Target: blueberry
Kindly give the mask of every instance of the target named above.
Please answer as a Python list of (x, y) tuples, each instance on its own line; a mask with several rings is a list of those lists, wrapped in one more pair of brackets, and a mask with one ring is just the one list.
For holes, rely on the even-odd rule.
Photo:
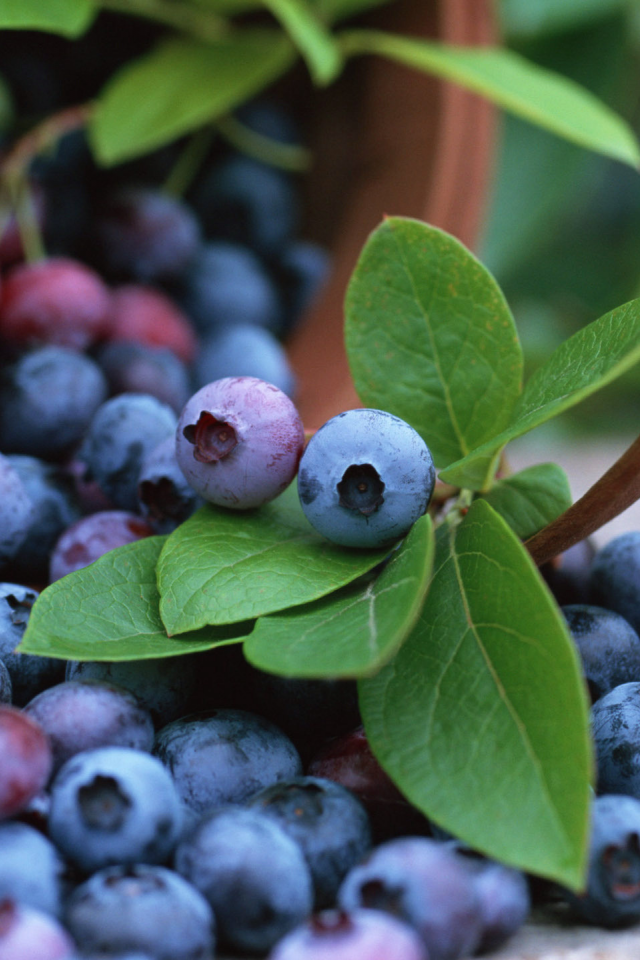
[(591, 540), (586, 539), (579, 542), (540, 567), (540, 571), (550, 588), (559, 605), (585, 604), (589, 602), (589, 577), (590, 569), (596, 550)]
[(17, 706), (22, 706), (47, 687), (59, 682), (64, 677), (65, 665), (63, 660), (14, 652), (18, 646), (26, 629), (31, 610), (38, 596), (37, 591), (23, 585), (10, 583), (0, 583), (0, 657), (10, 673), (12, 688), (12, 702)]
[(584, 921), (601, 926), (614, 928), (629, 925), (640, 921), (640, 799), (612, 794), (596, 798), (593, 804), (587, 886), (585, 892), (579, 895), (566, 891), (565, 895), (577, 916)]
[(565, 605), (562, 610), (581, 657), (583, 671), (594, 702), (617, 686), (640, 678), (640, 639), (637, 633), (623, 617), (613, 611), (587, 604)]
[(284, 348), (269, 330), (247, 323), (239, 323), (213, 332), (204, 338), (195, 364), (194, 378), (196, 386), (200, 387), (224, 377), (251, 376), (273, 384), (290, 397), (294, 396), (295, 380)]
[(14, 557), (26, 537), (28, 527), (34, 515), (34, 506), (23, 482), (8, 458), (0, 454), (0, 564)]
[(191, 364), (196, 353), (196, 336), (190, 321), (177, 305), (166, 294), (152, 287), (131, 284), (116, 288), (112, 293), (109, 317), (109, 340), (136, 342), (150, 347), (170, 349), (184, 364)]
[(93, 360), (66, 347), (46, 346), (25, 354), (12, 366), (6, 369), (0, 391), (0, 446), (5, 453), (21, 453), (48, 460), (63, 459), (81, 441), (94, 415), (107, 396), (107, 384), (102, 372)]
[(112, 394), (129, 393), (137, 393), (151, 395), (177, 412), (181, 410), (192, 392), (188, 370), (175, 353), (164, 347), (154, 347), (144, 344), (126, 341), (116, 341), (105, 344), (97, 353), (97, 361), (105, 375)]
[(218, 242), (205, 245), (193, 263), (185, 280), (184, 308), (201, 334), (205, 334), (240, 323), (256, 325), (278, 333), (282, 326), (282, 309), (275, 284), (257, 256), (245, 246), (224, 242)]
[(371, 830), (366, 810), (354, 794), (342, 786), (329, 780), (307, 776), (280, 781), (260, 791), (250, 799), (248, 805), (274, 820), (300, 846), (311, 872), (314, 888), (316, 909), (334, 904), (340, 884), (346, 874), (371, 848)]
[(79, 519), (81, 515), (80, 503), (72, 477), (59, 466), (36, 458), (22, 455), (9, 455), (8, 459), (22, 480), (33, 505), (32, 521), (26, 526), (26, 537), (11, 563), (12, 575), (35, 582), (47, 581), (50, 553), (63, 530)]
[(188, 808), (199, 816), (215, 806), (231, 803), (242, 803), (259, 790), (280, 780), (300, 775), (302, 771), (300, 759), (292, 743), (277, 727), (262, 717), (243, 710), (221, 709), (183, 717), (160, 730), (156, 740), (155, 753), (171, 771), (179, 793)]
[(290, 399), (274, 386), (252, 377), (238, 377), (218, 380), (202, 388), (189, 400), (180, 417), (176, 438), (177, 460), (188, 482), (203, 498), (218, 505), (238, 509), (257, 507), (278, 496), (291, 482), (296, 472), (304, 442), (304, 430), (299, 414)]
[(70, 936), (56, 920), (48, 914), (10, 899), (2, 899), (0, 903), (0, 955), (3, 960), (72, 960), (76, 957), (74, 944)]
[(213, 908), (221, 939), (234, 950), (262, 953), (269, 949), (285, 934), (310, 914), (313, 902), (312, 882), (306, 862), (298, 846), (277, 824), (255, 811), (239, 809), (217, 811), (202, 819), (192, 834), (179, 845), (175, 856), (176, 869), (201, 891)]
[(25, 905), (55, 916), (60, 916), (64, 884), (65, 863), (52, 843), (36, 829), (24, 823), (11, 821), (0, 824), (0, 900), (10, 897)]
[(50, 556), (49, 581), (53, 582), (70, 573), (86, 567), (110, 550), (152, 535), (154, 531), (142, 517), (124, 510), (111, 510), (98, 512), (82, 518), (73, 524), (63, 532), (56, 542)]
[(153, 189), (126, 187), (111, 196), (96, 221), (93, 242), (95, 258), (110, 278), (118, 280), (134, 280), (146, 283), (175, 278), (183, 273), (196, 253), (200, 242), (200, 229), (195, 215), (182, 201)]
[(616, 537), (598, 551), (591, 566), (589, 581), (589, 602), (617, 612), (628, 621), (640, 635), (640, 531), (631, 531)]
[(375, 848), (362, 864), (353, 868), (345, 879), (339, 893), (339, 905), (347, 911), (362, 907), (384, 910), (409, 923), (423, 938), (430, 960), (452, 960), (472, 954), (481, 942), (483, 925), (481, 901), (472, 878), (454, 851), (445, 844), (428, 838), (405, 837), (389, 841)]
[(106, 952), (108, 956), (117, 956), (128, 951), (142, 951), (157, 960), (208, 960), (213, 956), (215, 945), (215, 921), (209, 904), (193, 886), (172, 870), (159, 866), (136, 864), (130, 867), (110, 867), (97, 872), (73, 892), (66, 905), (65, 923), (83, 951)]
[(188, 483), (177, 462), (175, 438), (169, 437), (150, 452), (143, 462), (138, 480), (138, 494), (141, 511), (160, 533), (169, 532), (186, 519), (204, 502)]
[(3, 660), (0, 660), (0, 703), (12, 704), (12, 685), (10, 673)]
[(27, 704), (24, 711), (38, 722), (47, 735), (52, 751), (54, 772), (71, 757), (80, 752), (104, 746), (122, 746), (150, 752), (154, 741), (154, 728), (150, 712), (142, 707), (133, 695), (127, 690), (99, 681), (65, 681), (45, 690)]
[(412, 928), (395, 917), (377, 910), (358, 909), (351, 912), (328, 910), (313, 916), (308, 922), (293, 930), (282, 939), (269, 954), (268, 960), (361, 960), (427, 960), (426, 950), (421, 940)]
[(114, 662), (70, 662), (66, 669), (66, 680), (80, 680), (93, 679), (107, 682), (129, 690), (151, 714), (156, 727), (161, 727), (186, 714), (192, 709), (193, 698), (199, 689), (201, 662), (196, 654), (177, 657)]
[(194, 202), (201, 216), (208, 235), (247, 245), (265, 256), (273, 256), (291, 240), (296, 231), (299, 215), (295, 186), (292, 176), (245, 155), (233, 155), (215, 167), (210, 174), (200, 185), (195, 194)]
[(469, 872), (480, 900), (483, 926), (482, 936), (476, 952), (480, 953), (490, 952), (497, 949), (523, 925), (530, 911), (531, 901), (527, 879), (522, 872), (479, 854), (455, 839), (447, 843), (457, 854), (460, 861)]
[(23, 810), (27, 805), (43, 788), (48, 781), (52, 765), (51, 751), (45, 733), (37, 722), (15, 707), (3, 704), (0, 707), (0, 767), (2, 774), (0, 781), (0, 819), (11, 817)]
[(378, 842), (400, 835), (417, 834), (427, 834), (431, 831), (429, 823), (422, 813), (407, 801), (380, 765), (371, 750), (363, 726), (359, 727), (329, 741), (312, 758), (306, 771), (309, 775), (333, 780), (352, 791), (364, 805), (369, 815), (374, 838)]
[(328, 539), (345, 546), (370, 548), (389, 545), (406, 534), (414, 522), (427, 510), (435, 482), (435, 470), (429, 450), (415, 430), (404, 421), (384, 411), (368, 409), (354, 409), (338, 415), (324, 424), (310, 440), (300, 462), (298, 488), (302, 508), (309, 522)]
[(9, 273), (4, 282), (0, 304), (0, 335), (8, 341), (27, 346), (49, 344), (83, 351), (107, 332), (110, 300), (109, 291), (98, 275), (84, 264), (65, 258), (51, 258), (17, 265)]
[(640, 798), (640, 682), (629, 682), (616, 687), (592, 706), (591, 722), (597, 760), (597, 784), (599, 793), (628, 794)]
[(176, 416), (169, 407), (150, 395), (125, 393), (106, 401), (97, 411), (86, 434), (80, 457), (86, 464), (90, 472), (117, 508), (134, 511), (137, 507), (137, 487), (138, 477), (143, 460), (162, 440), (174, 433), (176, 426)]
[(169, 858), (181, 834), (183, 819), (182, 807), (170, 775), (157, 759), (145, 752), (124, 747), (104, 747), (77, 754), (65, 763), (58, 772), (51, 786), (50, 836), (59, 849), (83, 871), (89, 873), (112, 864), (163, 863)]

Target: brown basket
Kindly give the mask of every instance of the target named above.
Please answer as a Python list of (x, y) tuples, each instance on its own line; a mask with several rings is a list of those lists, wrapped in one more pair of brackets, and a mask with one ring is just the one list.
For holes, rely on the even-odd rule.
[[(343, 304), (347, 283), (368, 234), (386, 214), (417, 217), (445, 229), (472, 247), (478, 234), (490, 182), (495, 134), (495, 110), (486, 101), (460, 88), (377, 57), (365, 57), (351, 64), (340, 82), (319, 98), (318, 112), (313, 125), (317, 163), (309, 179), (308, 209), (315, 235), (328, 242), (334, 259), (330, 280), (289, 343), (289, 354), (298, 381), (297, 404), (306, 427), (312, 430), (341, 411), (360, 405), (348, 368), (343, 342)], [(400, 0), (378, 12), (372, 26), (460, 45), (486, 45), (497, 40), (497, 27), (491, 0)]]

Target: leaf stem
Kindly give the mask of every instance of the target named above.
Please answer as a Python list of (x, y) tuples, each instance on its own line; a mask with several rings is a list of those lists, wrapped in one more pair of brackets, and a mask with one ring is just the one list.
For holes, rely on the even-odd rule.
[(537, 565), (541, 565), (587, 537), (621, 513), (640, 498), (640, 437), (638, 437), (627, 450), (599, 480), (577, 501), (570, 508), (532, 537), (525, 541), (525, 545)]
[(197, 131), (190, 137), (164, 183), (162, 189), (164, 193), (176, 198), (182, 198), (191, 185), (198, 173), (205, 159), (215, 135), (214, 127), (206, 126)]
[(48, 117), (17, 140), (0, 165), (0, 175), (8, 180), (23, 175), (36, 155), (52, 148), (65, 135), (86, 125), (95, 107), (91, 101), (66, 108)]
[(34, 204), (32, 191), (25, 176), (10, 185), (9, 189), (26, 261), (30, 264), (42, 259), (46, 256), (43, 239)]
[(218, 128), (220, 132), (231, 145), (255, 159), (284, 170), (295, 172), (306, 172), (311, 167), (312, 153), (301, 145), (284, 143), (258, 133), (252, 130), (232, 116), (228, 116), (218, 121)]
[(151, 20), (192, 36), (204, 42), (211, 42), (219, 39), (229, 31), (229, 24), (225, 19), (207, 9), (186, 3), (177, 3), (172, 0), (99, 0), (100, 8)]

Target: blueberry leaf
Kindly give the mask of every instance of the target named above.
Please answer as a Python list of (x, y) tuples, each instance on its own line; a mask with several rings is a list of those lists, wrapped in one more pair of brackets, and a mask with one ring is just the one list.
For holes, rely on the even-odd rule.
[(529, 0), (501, 0), (500, 9), (500, 18), (503, 29), (509, 38), (530, 39), (571, 30), (576, 31), (592, 22), (606, 17), (624, 8), (628, 0), (563, 0), (562, 4), (554, 0), (538, 0), (534, 3)]
[(317, 85), (324, 86), (334, 80), (341, 70), (342, 62), (342, 55), (331, 35), (313, 9), (303, 0), (263, 0), (264, 4), (280, 22), (306, 61), (312, 77)]
[(208, 505), (198, 511), (169, 536), (158, 563), (158, 583), (161, 595), (160, 610), (167, 632), (171, 635), (198, 629), (207, 624), (224, 624), (251, 619), (318, 599), (349, 583), (372, 568), (388, 554), (388, 550), (351, 550), (333, 545), (314, 531), (301, 511), (294, 484), (281, 496), (257, 510), (233, 511)]
[(498, 512), (514, 531), (520, 539), (526, 539), (551, 522), (572, 505), (571, 492), (567, 476), (560, 466), (553, 463), (543, 463), (534, 465), (495, 483), (484, 499)]
[(32, 610), (26, 630), (19, 648), (20, 652), (78, 660), (116, 661), (174, 656), (208, 649), (221, 644), (238, 641), (250, 632), (252, 624), (239, 624), (232, 628), (208, 628), (182, 635), (179, 639), (168, 639), (159, 615), (155, 568), (165, 537), (149, 537), (110, 551), (92, 564), (53, 583), (40, 594)]
[(243, 645), (245, 657), (258, 669), (292, 677), (351, 677), (364, 676), (375, 671), (393, 655), (414, 625), (425, 597), (433, 563), (434, 540), (431, 520), (428, 515), (419, 519), (379, 575), (374, 578), (362, 578), (336, 592), (313, 603), (259, 619), (252, 634)]
[(513, 51), (502, 48), (477, 49), (451, 46), (376, 31), (358, 30), (342, 34), (342, 42), (344, 53), (377, 53), (408, 66), (454, 82), (489, 99), (506, 110), (570, 141), (637, 168), (640, 163), (640, 147), (630, 125), (589, 91), (572, 80), (529, 61)]
[(110, 79), (101, 93), (90, 131), (90, 140), (98, 161), (106, 165), (120, 162), (162, 145), (226, 114), (285, 72), (295, 59), (295, 51), (289, 40), (277, 30), (253, 29), (227, 35), (216, 42), (204, 43), (181, 39), (169, 40), (147, 55), (127, 64)]
[(640, 300), (634, 300), (613, 310), (580, 330), (560, 345), (530, 379), (513, 411), (509, 425), (465, 457), (440, 471), (441, 478), (449, 483), (479, 489), (484, 483), (486, 458), (498, 451), (508, 442), (524, 434), (568, 409), (618, 377), (640, 361)]
[(80, 35), (90, 26), (97, 9), (93, 0), (22, 0), (3, 0), (0, 4), (0, 29), (16, 29), (39, 30), (59, 34), (72, 39)]
[(361, 710), (370, 743), (379, 760), (406, 797), (434, 821), (479, 850), (511, 865), (556, 880), (576, 890), (584, 879), (588, 842), (588, 820), (592, 755), (589, 733), (587, 696), (575, 648), (560, 613), (527, 552), (512, 531), (487, 503), (478, 499), (457, 529), (443, 523), (438, 532), (433, 579), (418, 623), (395, 657), (374, 677), (359, 681)]
[[(460, 242), (443, 231), (412, 219), (388, 218), (368, 238), (350, 282), (346, 299), (345, 339), (350, 366), (358, 394), (365, 405), (386, 410), (408, 421), (426, 441), (437, 467), (445, 466), (505, 428), (521, 388), (522, 353), (512, 315), (494, 278)], [(486, 475), (490, 475), (493, 461), (491, 453), (482, 466)]]

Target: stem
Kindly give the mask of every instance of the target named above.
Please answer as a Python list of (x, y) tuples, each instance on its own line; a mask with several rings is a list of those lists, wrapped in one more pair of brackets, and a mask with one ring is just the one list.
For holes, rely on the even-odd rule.
[(94, 104), (89, 102), (66, 108), (50, 116), (27, 133), (16, 142), (0, 166), (0, 174), (8, 180), (21, 177), (26, 173), (31, 162), (36, 155), (51, 148), (65, 135), (86, 125), (94, 109)]
[(627, 450), (601, 478), (575, 503), (559, 517), (524, 543), (537, 565), (541, 565), (580, 541), (620, 514), (640, 498), (640, 437), (638, 437)]
[(198, 173), (211, 145), (215, 132), (212, 127), (204, 127), (198, 131), (189, 139), (164, 184), (162, 188), (163, 192), (175, 198), (182, 198)]
[(232, 116), (228, 116), (218, 121), (218, 128), (221, 134), (237, 149), (267, 164), (292, 172), (306, 172), (311, 166), (312, 155), (310, 151), (299, 145), (283, 143), (253, 131)]
[(45, 257), (46, 253), (39, 224), (34, 205), (32, 192), (26, 178), (21, 178), (19, 182), (12, 184), (9, 189), (12, 195), (13, 205), (26, 261), (32, 263)]
[(229, 32), (229, 26), (226, 20), (209, 10), (185, 3), (176, 3), (171, 0), (99, 0), (102, 9), (149, 19), (190, 35), (201, 41), (208, 42), (216, 41)]

